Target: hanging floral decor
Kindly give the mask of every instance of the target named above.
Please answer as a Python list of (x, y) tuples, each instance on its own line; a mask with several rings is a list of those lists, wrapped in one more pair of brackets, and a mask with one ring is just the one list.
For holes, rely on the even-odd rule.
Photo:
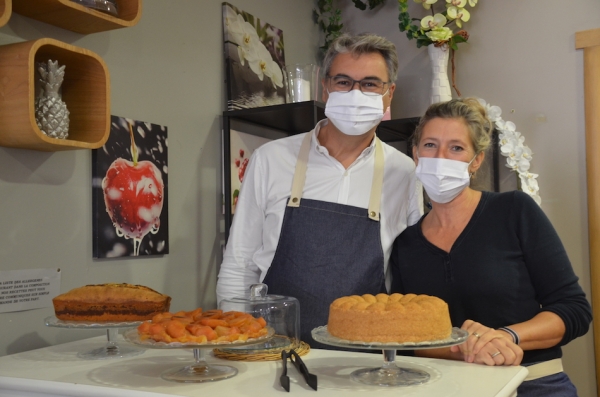
[(487, 114), (499, 132), (499, 139), (500, 153), (507, 158), (506, 166), (515, 171), (518, 175), (520, 180), (521, 190), (529, 195), (541, 206), (541, 198), (539, 194), (539, 187), (537, 179), (538, 175), (529, 172), (532, 156), (532, 150), (524, 143), (525, 139), (520, 132), (516, 131), (516, 126), (513, 122), (503, 120), (501, 116), (502, 111), (500, 107), (488, 104), (485, 100), (479, 98), (479, 102), (486, 108)]

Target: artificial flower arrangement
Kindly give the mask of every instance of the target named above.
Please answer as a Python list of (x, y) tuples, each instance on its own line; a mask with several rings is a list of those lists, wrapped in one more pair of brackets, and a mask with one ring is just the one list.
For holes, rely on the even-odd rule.
[(253, 16), (250, 22), (245, 19), (243, 15), (237, 12), (227, 4), (225, 10), (225, 23), (229, 36), (229, 40), (234, 43), (237, 47), (239, 59), (243, 67), (247, 61), (250, 68), (258, 77), (262, 81), (266, 75), (271, 81), (274, 88), (279, 87), (283, 87), (283, 74), (279, 65), (274, 61), (272, 56), (259, 36), (268, 37), (266, 30), (266, 24), (264, 27), (260, 25), (260, 20), (256, 20), (256, 28), (251, 22), (255, 22)]
[(516, 172), (519, 177), (521, 190), (531, 196), (539, 206), (541, 203), (541, 198), (539, 194), (539, 187), (537, 179), (538, 175), (529, 172), (530, 165), (532, 158), (532, 152), (530, 148), (524, 144), (525, 139), (520, 132), (516, 131), (516, 126), (513, 122), (503, 120), (501, 116), (502, 111), (500, 107), (488, 104), (482, 98), (478, 101), (485, 107), (488, 117), (494, 124), (499, 133), (498, 137), (501, 154), (507, 158), (506, 166)]
[[(429, 10), (430, 14), (420, 19), (411, 17), (408, 12), (408, 0), (398, 0), (400, 12), (399, 17), (399, 25), (400, 31), (405, 32), (409, 39), (416, 39), (418, 48), (430, 45), (441, 46), (446, 44), (454, 50), (458, 49), (457, 44), (467, 41), (469, 37), (467, 32), (462, 29), (463, 22), (468, 22), (470, 18), (470, 13), (466, 6), (474, 7), (479, 0), (444, 0), (414, 0), (414, 2), (422, 4), (425, 10)], [(438, 2), (445, 5), (444, 11), (439, 12), (435, 12), (434, 8)], [(454, 32), (449, 26), (455, 24), (460, 30)]]

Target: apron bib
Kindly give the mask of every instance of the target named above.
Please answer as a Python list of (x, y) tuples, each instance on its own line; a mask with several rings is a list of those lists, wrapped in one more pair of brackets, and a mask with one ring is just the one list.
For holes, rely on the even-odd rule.
[(375, 136), (375, 166), (368, 210), (353, 206), (301, 198), (305, 180), (312, 133), (308, 133), (303, 141), (297, 161), (290, 198), (285, 211), (281, 232), (274, 258), (263, 282), (268, 285), (268, 293), (296, 297), (300, 304), (301, 340), (316, 348), (336, 349), (332, 346), (319, 344), (311, 336), (312, 329), (327, 324), (330, 304), (337, 298), (350, 295), (375, 294), (385, 292), (384, 258), (380, 236), (379, 212), (383, 175), (383, 150), (380, 140)]

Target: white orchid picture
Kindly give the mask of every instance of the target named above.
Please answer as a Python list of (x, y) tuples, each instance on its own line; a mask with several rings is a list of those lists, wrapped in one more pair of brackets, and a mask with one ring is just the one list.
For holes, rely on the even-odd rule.
[(227, 3), (223, 3), (223, 22), (225, 51), (227, 74), (228, 101), (227, 106), (228, 110), (258, 107), (285, 103), (283, 68), (285, 64), (283, 34), (281, 30)]

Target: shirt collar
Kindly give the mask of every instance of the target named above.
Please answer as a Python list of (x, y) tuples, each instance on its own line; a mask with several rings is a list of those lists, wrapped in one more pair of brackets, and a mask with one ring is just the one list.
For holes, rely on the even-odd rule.
[[(316, 124), (314, 131), (315, 132), (311, 141), (311, 148), (319, 153), (329, 155), (327, 148), (323, 146), (319, 143), (318, 136), (320, 132), (321, 127), (325, 126), (330, 121), (327, 119), (323, 119)], [(361, 154), (357, 159), (357, 160), (370, 155), (370, 154), (374, 153), (375, 145), (375, 139), (373, 139), (368, 147), (365, 148)]]

